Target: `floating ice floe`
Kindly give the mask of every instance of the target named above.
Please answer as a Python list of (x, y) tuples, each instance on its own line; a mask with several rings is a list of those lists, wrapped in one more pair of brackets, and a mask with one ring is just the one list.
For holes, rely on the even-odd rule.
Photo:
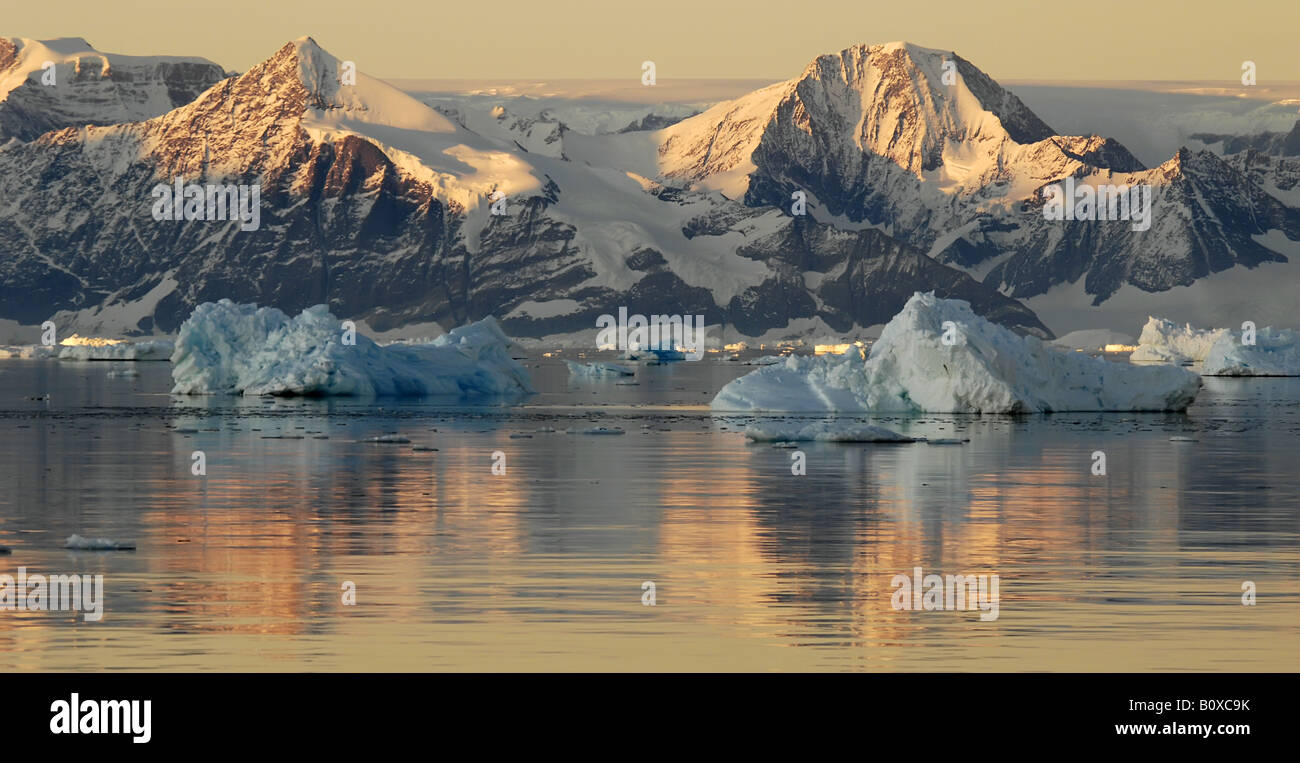
[(1180, 327), (1170, 321), (1151, 317), (1143, 329), (1138, 349), (1130, 357), (1130, 361), (1181, 364), (1202, 362), (1201, 373), (1208, 376), (1300, 376), (1300, 337), (1292, 330), (1275, 330), (1268, 327), (1256, 330), (1253, 344), (1244, 343), (1242, 333), (1225, 328), (1202, 330), (1187, 325)]
[(361, 443), (384, 444), (408, 444), (412, 441), (408, 438), (394, 434), (385, 434), (361, 439), (357, 441)]
[(584, 378), (614, 376), (635, 376), (635, 371), (628, 367), (613, 363), (601, 362), (582, 363), (566, 360), (566, 364), (571, 376)]
[(181, 327), (172, 358), (173, 394), (316, 395), (428, 395), (495, 396), (533, 392), (527, 370), (509, 356), (512, 343), (492, 317), (453, 330), (429, 342), (380, 345), (360, 334), (354, 335), (355, 344), (345, 344), (341, 322), (319, 304), (292, 318), (278, 309), (223, 301), (199, 305)]
[(749, 439), (758, 442), (789, 443), (810, 441), (827, 442), (861, 442), (906, 443), (915, 442), (915, 439), (883, 427), (852, 422), (816, 422), (802, 425), (798, 423), (774, 422), (748, 426), (744, 433)]
[(102, 538), (85, 538), (74, 533), (66, 539), (65, 548), (76, 550), (135, 550), (135, 543), (123, 542)]
[(598, 426), (596, 427), (577, 429), (571, 428), (566, 431), (570, 434), (603, 435), (622, 435), (626, 431), (617, 427), (608, 427)]
[(758, 369), (725, 385), (710, 405), (717, 411), (826, 412), (967, 412), (1012, 413), (1064, 411), (1176, 411), (1188, 408), (1202, 385), (1197, 374), (1175, 366), (1136, 366), (1054, 348), (1034, 337), (1023, 337), (974, 314), (967, 302), (917, 292), (886, 326), (867, 357), (853, 350), (843, 355), (789, 357), (782, 363)]

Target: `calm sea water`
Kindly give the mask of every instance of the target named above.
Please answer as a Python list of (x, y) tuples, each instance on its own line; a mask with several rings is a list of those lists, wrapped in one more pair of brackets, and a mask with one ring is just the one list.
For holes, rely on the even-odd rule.
[[(0, 610), (0, 670), (1154, 670), (1300, 670), (1300, 379), (1210, 380), (1188, 414), (1068, 414), (1018, 417), (933, 415), (863, 419), (915, 435), (970, 438), (964, 445), (805, 444), (807, 475), (791, 474), (791, 451), (751, 443), (738, 433), (748, 419), (710, 415), (706, 405), (721, 384), (753, 368), (715, 360), (640, 368), (634, 385), (611, 380), (574, 383), (556, 359), (529, 360), (539, 394), (513, 406), (459, 406), (437, 401), (288, 400), (172, 397), (167, 363), (125, 364), (0, 360), (0, 546), (0, 573), (104, 575), (104, 618), (88, 623), (77, 613)], [(998, 619), (982, 622), (979, 611), (905, 611), (892, 607), (892, 578), (920, 566), (926, 573), (999, 575)], [(70, 534), (135, 542), (134, 552), (73, 552), (62, 547)], [(621, 426), (622, 436), (566, 434), (564, 430)], [(407, 445), (359, 442), (385, 433), (405, 437)], [(190, 473), (194, 450), (206, 455), (207, 476)], [(1093, 475), (1093, 452), (1105, 452), (1107, 475)], [(1255, 584), (1256, 604), (1242, 605), (1244, 582)], [(342, 604), (345, 580), (355, 585), (355, 606)], [(646, 581), (655, 583), (655, 606), (642, 604)], [(108, 376), (129, 364), (139, 377)]]

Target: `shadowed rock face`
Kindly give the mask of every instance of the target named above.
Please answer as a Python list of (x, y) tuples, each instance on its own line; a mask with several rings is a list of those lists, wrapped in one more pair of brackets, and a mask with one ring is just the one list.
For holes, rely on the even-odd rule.
[(1001, 239), (999, 248), (1013, 253), (989, 273), (985, 282), (1001, 285), (1006, 293), (1022, 298), (1045, 293), (1052, 285), (1084, 278), (1086, 290), (1098, 305), (1126, 283), (1151, 292), (1192, 284), (1198, 279), (1241, 264), (1250, 268), (1265, 262), (1285, 262), (1288, 258), (1261, 245), (1253, 238), (1277, 228), (1294, 240), (1300, 239), (1300, 210), (1287, 206), (1261, 188), (1243, 170), (1208, 151), (1192, 152), (1185, 148), (1161, 166), (1117, 179), (1113, 182), (1151, 185), (1153, 192), (1151, 229), (1140, 232), (1124, 221), (1056, 221), (1043, 219), (1040, 205), (1033, 206), (1011, 232), (990, 236)]

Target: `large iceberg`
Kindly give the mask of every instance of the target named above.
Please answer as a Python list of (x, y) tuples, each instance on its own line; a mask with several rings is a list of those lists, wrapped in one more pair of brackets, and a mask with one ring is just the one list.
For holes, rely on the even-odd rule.
[(1202, 374), (1213, 376), (1300, 376), (1300, 343), (1296, 332), (1291, 330), (1275, 330), (1266, 327), (1257, 331), (1252, 345), (1243, 344), (1241, 336), (1233, 332), (1228, 332), (1211, 346), (1204, 360)]
[(792, 357), (739, 378), (726, 385), (712, 401), (713, 410), (767, 412), (973, 412), (1012, 413), (1066, 411), (1174, 411), (1187, 409), (1201, 387), (1199, 375), (1175, 366), (1136, 366), (1054, 348), (1033, 337), (1023, 337), (974, 314), (967, 302), (916, 293), (884, 329), (866, 357), (856, 351), (838, 355)]
[(1175, 364), (1186, 364), (1205, 360), (1212, 346), (1219, 340), (1231, 334), (1227, 329), (1199, 330), (1188, 325), (1180, 326), (1170, 321), (1150, 316), (1140, 333), (1138, 349), (1130, 354), (1130, 361)]
[(492, 317), (458, 328), (428, 343), (381, 345), (357, 333), (354, 344), (346, 344), (341, 322), (319, 304), (292, 318), (277, 309), (223, 301), (199, 305), (181, 327), (172, 357), (175, 394), (315, 395), (432, 395), (491, 396), (533, 392), (527, 371), (509, 356), (512, 343)]

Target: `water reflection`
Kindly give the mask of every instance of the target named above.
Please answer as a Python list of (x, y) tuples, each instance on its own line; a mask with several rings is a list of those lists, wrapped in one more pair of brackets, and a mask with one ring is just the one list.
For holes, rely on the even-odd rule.
[[(744, 418), (710, 416), (695, 398), (744, 369), (705, 363), (642, 372), (643, 384), (595, 396), (549, 365), (538, 375), (540, 394), (525, 406), (448, 407), (443, 401), (171, 399), (162, 363), (133, 379), (106, 379), (93, 363), (1, 363), (0, 542), (15, 549), (0, 568), (105, 574), (105, 620), (87, 624), (68, 613), (0, 612), (0, 665), (5, 669), (124, 667), (139, 669), (1084, 669), (1297, 669), (1300, 640), (1300, 480), (1292, 469), (1300, 423), (1298, 380), (1212, 381), (1188, 415), (930, 416), (871, 420), (913, 434), (971, 439), (958, 446), (806, 444), (807, 476), (791, 475), (790, 451), (747, 442), (738, 432)], [(918, 567), (941, 574), (997, 573), (1002, 579), (1000, 618), (983, 623), (976, 612), (897, 611), (890, 606), (891, 577)], [(136, 553), (72, 553), (60, 546), (73, 533), (136, 541)], [(1259, 586), (1259, 605), (1242, 607), (1239, 586), (1248, 579)], [(596, 425), (623, 427), (621, 437), (563, 433)], [(641, 606), (642, 581), (657, 583), (657, 606)], [(342, 606), (342, 582), (355, 582), (358, 606)], [(1090, 473), (1095, 450), (1107, 453), (1107, 475)], [(207, 475), (191, 474), (193, 451), (206, 454)], [(363, 442), (392, 432), (411, 441), (401, 445)], [(491, 473), (494, 450), (507, 454), (506, 475)], [(17, 399), (49, 389), (48, 405)]]

